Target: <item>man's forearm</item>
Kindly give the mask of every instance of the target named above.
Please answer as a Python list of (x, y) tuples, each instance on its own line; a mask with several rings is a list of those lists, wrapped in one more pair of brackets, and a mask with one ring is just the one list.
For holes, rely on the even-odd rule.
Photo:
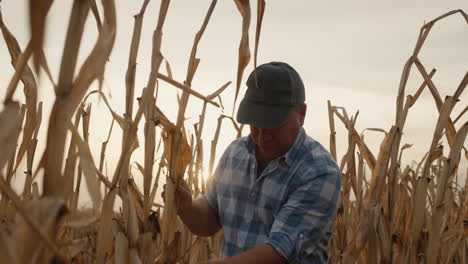
[(221, 228), (217, 218), (215, 214), (211, 208), (208, 203), (204, 198), (200, 197), (200, 198), (193, 200), (191, 208), (183, 208), (177, 213), (187, 227), (189, 228), (191, 232), (199, 236), (210, 236), (214, 234)]
[(200, 264), (287, 264), (286, 259), (281, 256), (270, 244), (263, 244), (254, 248), (229, 258), (220, 260), (212, 260), (204, 262)]

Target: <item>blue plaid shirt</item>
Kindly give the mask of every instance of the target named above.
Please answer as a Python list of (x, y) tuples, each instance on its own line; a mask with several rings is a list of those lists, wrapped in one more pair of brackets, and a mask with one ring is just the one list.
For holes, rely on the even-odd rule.
[(328, 263), (327, 247), (338, 205), (341, 185), (341, 175), (338, 167), (328, 152), (317, 142), (306, 135), (302, 127), (294, 144), (287, 153), (269, 163), (258, 178), (257, 175), (257, 164), (255, 156), (255, 144), (250, 136), (238, 139), (231, 143), (221, 158), (215, 173), (213, 182), (209, 187), (205, 197), (209, 204), (214, 210), (224, 231), (224, 237), (221, 256), (226, 257), (235, 255), (265, 243), (269, 244), (290, 263)]

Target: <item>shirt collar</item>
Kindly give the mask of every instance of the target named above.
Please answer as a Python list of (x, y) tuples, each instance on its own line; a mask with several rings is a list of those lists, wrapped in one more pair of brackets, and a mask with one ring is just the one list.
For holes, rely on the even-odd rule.
[(300, 150), (303, 145), (305, 138), (305, 131), (302, 126), (299, 131), (298, 135), (295, 142), (287, 152), (282, 156), (284, 161), (285, 161), (288, 166), (291, 166), (296, 158)]

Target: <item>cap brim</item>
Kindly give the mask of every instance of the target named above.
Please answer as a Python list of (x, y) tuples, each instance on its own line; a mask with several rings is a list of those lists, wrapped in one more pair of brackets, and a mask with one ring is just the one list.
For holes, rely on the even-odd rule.
[(264, 105), (256, 103), (244, 99), (241, 102), (238, 109), (236, 121), (242, 124), (248, 124), (263, 128), (271, 129), (280, 127), (287, 119), (292, 106), (276, 105)]

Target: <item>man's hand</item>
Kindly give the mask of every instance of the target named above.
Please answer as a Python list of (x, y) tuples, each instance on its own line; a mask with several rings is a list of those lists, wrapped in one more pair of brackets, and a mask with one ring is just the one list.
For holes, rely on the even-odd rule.
[[(174, 197), (174, 202), (178, 216), (190, 230), (194, 234), (205, 237), (210, 236), (217, 232), (221, 227), (218, 221), (216, 214), (203, 196), (196, 199), (192, 199), (192, 194), (186, 182), (182, 180), (180, 183), (178, 189), (176, 186)], [(162, 195), (163, 200), (165, 200), (166, 189), (166, 185), (164, 185)]]
[(261, 245), (229, 258), (217, 260), (210, 260), (197, 264), (285, 264), (287, 263), (286, 259), (281, 256), (270, 244), (261, 244)]
[[(189, 210), (192, 206), (192, 197), (190, 189), (187, 183), (183, 180), (182, 180), (179, 185), (176, 189), (175, 192), (174, 196), (176, 209), (177, 209), (177, 213)], [(163, 200), (165, 203), (165, 199), (166, 183), (163, 187), (163, 191), (161, 194)]]
[(197, 264), (216, 264), (221, 263), (220, 260), (216, 260), (215, 259), (211, 260), (200, 262)]

